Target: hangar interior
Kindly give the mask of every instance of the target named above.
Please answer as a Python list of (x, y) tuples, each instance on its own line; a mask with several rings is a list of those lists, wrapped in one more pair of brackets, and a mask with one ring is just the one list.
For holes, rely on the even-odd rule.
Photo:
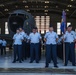
[[(19, 14), (19, 16), (22, 16), (20, 17), (11, 17), (10, 16), (14, 11), (19, 10), (23, 10), (32, 15), (32, 16), (35, 20), (35, 25), (36, 25), (38, 29), (38, 33), (39, 31), (43, 37), (44, 35), (48, 30), (49, 32), (49, 27), (51, 24), (54, 28), (54, 32), (55, 30), (60, 37), (62, 35), (61, 32), (60, 28), (62, 16), (62, 11), (65, 10), (66, 14), (66, 22), (67, 26), (71, 24), (73, 26), (73, 30), (76, 31), (76, 0), (0, 0), (0, 37), (6, 39), (8, 43), (7, 48), (7, 54), (3, 60), (1, 57), (3, 56), (0, 56), (0, 58), (4, 61), (5, 61), (4, 59), (8, 59), (7, 63), (12, 61), (13, 60), (8, 60), (12, 58), (12, 57), (13, 56), (9, 57), (12, 53), (11, 52), (12, 49), (9, 47), (12, 47), (12, 38), (11, 34), (9, 30), (10, 29), (11, 29), (14, 33), (17, 26), (13, 26), (11, 23), (14, 22), (15, 25), (14, 19), (15, 20), (17, 20), (18, 24), (18, 25), (23, 26), (23, 23), (24, 19), (26, 20), (28, 17), (27, 15), (26, 18), (23, 19), (24, 18), (20, 18), (23, 16), (25, 15)], [(62, 60), (63, 58), (63, 53), (60, 49), (62, 48), (62, 46), (57, 48), (59, 49), (58, 53), (58, 55)], [(8, 29), (9, 21), (10, 20), (11, 28), (9, 28)], [(41, 68), (45, 65), (43, 64), (42, 64), (45, 61), (41, 61), (42, 63), (40, 65), (42, 65)], [(42, 54), (45, 55), (45, 50), (42, 50)], [(4, 67), (8, 68), (6, 64), (3, 66), (0, 67)], [(9, 66), (11, 67), (13, 68), (13, 66), (15, 67), (15, 65), (12, 64), (13, 65), (11, 66), (10, 66), (11, 64)], [(27, 32), (28, 31), (31, 29), (27, 28)], [(28, 24), (29, 20), (28, 22), (26, 21), (27, 26)], [(28, 68), (28, 66), (24, 66), (24, 67)], [(35, 68), (39, 67), (37, 66), (33, 67)], [(60, 60), (59, 62), (64, 62)], [(18, 67), (20, 65), (17, 65), (17, 69)], [(23, 69), (23, 65), (21, 66)], [(30, 25), (32, 26), (31, 23)], [(32, 67), (34, 66), (29, 66)], [(22, 63), (24, 64), (26, 63)], [(28, 63), (28, 60), (27, 61)]]

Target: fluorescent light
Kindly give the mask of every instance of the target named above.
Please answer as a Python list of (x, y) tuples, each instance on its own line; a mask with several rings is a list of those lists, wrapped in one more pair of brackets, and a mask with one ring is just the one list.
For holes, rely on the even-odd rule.
[(75, 0), (70, 0), (73, 1)]
[(44, 8), (48, 8), (48, 6), (44, 6)]
[(4, 5), (5, 4), (0, 4), (0, 7), (3, 7)]
[(66, 9), (66, 11), (69, 11), (69, 9)]
[(69, 4), (67, 7), (71, 7), (73, 6)]
[(49, 3), (49, 1), (45, 1), (45, 3)]
[(4, 11), (8, 11), (7, 7), (5, 10), (4, 8)]
[(25, 6), (25, 8), (28, 8), (28, 6)]
[(44, 10), (44, 12), (48, 12), (48, 10)]

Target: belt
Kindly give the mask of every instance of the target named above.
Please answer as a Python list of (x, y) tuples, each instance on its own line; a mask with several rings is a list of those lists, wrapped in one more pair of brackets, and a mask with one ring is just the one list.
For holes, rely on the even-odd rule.
[(56, 44), (45, 44), (48, 45), (58, 45)]
[(64, 42), (67, 44), (71, 44), (75, 42), (73, 42)]
[(23, 45), (21, 44), (13, 44), (16, 45)]
[(30, 43), (33, 44), (39, 44), (37, 43)]

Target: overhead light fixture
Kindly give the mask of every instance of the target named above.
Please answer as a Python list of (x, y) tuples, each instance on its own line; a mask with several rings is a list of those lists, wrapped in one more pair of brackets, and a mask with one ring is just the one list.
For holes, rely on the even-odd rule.
[(47, 15), (47, 13), (44, 14)]
[(5, 10), (4, 8), (4, 11), (8, 11), (7, 7)]
[(44, 12), (48, 12), (48, 10), (44, 10)]
[(73, 1), (75, 0), (70, 0)]
[(25, 8), (28, 8), (28, 6), (25, 6)]
[(58, 6), (55, 7), (58, 8)]
[(27, 1), (25, 0), (23, 0), (23, 3), (27, 3)]
[(66, 9), (66, 11), (69, 11), (69, 9)]
[(5, 4), (0, 4), (0, 7), (3, 7), (4, 5)]
[(44, 6), (44, 8), (48, 8), (48, 6)]
[(49, 3), (49, 1), (45, 1), (45, 3)]
[(71, 7), (73, 6), (69, 4), (67, 7)]
[(30, 11), (28, 8), (27, 11)]

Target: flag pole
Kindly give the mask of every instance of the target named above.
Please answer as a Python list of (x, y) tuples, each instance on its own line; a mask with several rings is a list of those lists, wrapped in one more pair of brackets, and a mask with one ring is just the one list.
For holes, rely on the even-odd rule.
[[(66, 30), (65, 31), (66, 27), (66, 14), (64, 10), (63, 9), (62, 15), (61, 28), (61, 32), (64, 38), (64, 34)], [(65, 43), (63, 39), (63, 62), (65, 65)]]
[[(65, 65), (65, 44), (63, 40), (63, 62)], [(64, 38), (64, 33), (63, 36)]]

